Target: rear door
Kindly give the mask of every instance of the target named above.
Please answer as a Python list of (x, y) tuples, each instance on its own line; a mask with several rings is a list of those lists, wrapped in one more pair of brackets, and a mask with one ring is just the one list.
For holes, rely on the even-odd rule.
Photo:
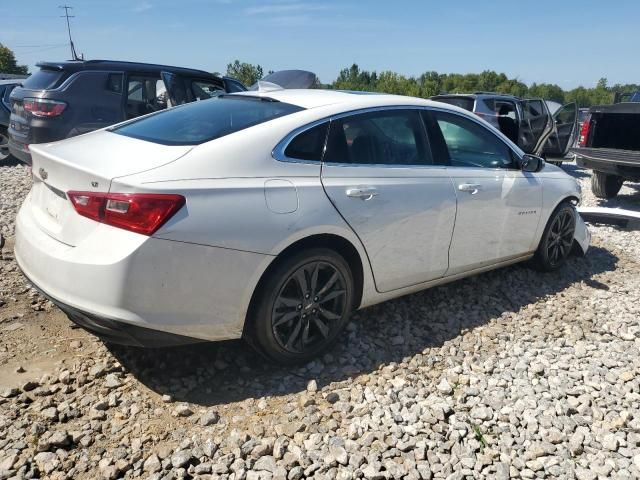
[(543, 153), (547, 156), (562, 158), (567, 154), (570, 147), (574, 144), (578, 131), (577, 123), (578, 117), (578, 109), (576, 103), (570, 103), (563, 106), (553, 115), (553, 119), (555, 126), (555, 130), (549, 138), (545, 146)]
[(545, 144), (548, 138), (553, 131), (553, 120), (544, 100), (537, 98), (531, 99), (521, 100), (522, 111), (522, 117), (520, 121), (518, 144), (522, 150), (528, 153), (536, 155), (541, 155)]
[(454, 224), (456, 205), (455, 191), (444, 167), (434, 165), (418, 109), (384, 109), (366, 113), (354, 114), (332, 119), (322, 169), (322, 183), (330, 200), (361, 240), (368, 254), (378, 291), (385, 292), (443, 277), (448, 267), (448, 250)]

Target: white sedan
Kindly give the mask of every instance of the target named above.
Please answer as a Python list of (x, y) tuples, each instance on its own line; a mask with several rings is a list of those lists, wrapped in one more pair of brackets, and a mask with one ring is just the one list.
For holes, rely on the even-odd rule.
[(571, 252), (586, 253), (591, 236), (574, 207), (581, 197), (577, 182), (561, 170), (523, 152), (498, 131), (471, 113), (450, 105), (411, 97), (318, 90), (278, 90), (235, 94), (178, 107), (64, 141), (31, 146), (34, 185), (17, 217), (16, 258), (25, 275), (74, 321), (110, 341), (134, 345), (163, 345), (244, 337), (268, 358), (281, 363), (304, 362), (328, 348), (340, 333), (352, 310), (527, 259), (544, 271), (560, 268)]

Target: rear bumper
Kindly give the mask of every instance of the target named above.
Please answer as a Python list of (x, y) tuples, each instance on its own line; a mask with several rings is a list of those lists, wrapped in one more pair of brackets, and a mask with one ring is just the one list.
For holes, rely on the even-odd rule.
[(271, 259), (267, 256), (258, 254), (147, 237), (101, 224), (74, 247), (59, 242), (42, 231), (33, 218), (28, 196), (16, 219), (15, 259), (27, 278), (65, 311), (73, 321), (103, 336), (133, 338), (133, 344), (145, 344), (149, 334), (138, 329), (150, 330), (202, 340), (212, 341), (240, 338), (253, 288)]
[(185, 345), (202, 342), (203, 340), (170, 333), (167, 333), (117, 321), (80, 310), (52, 297), (45, 292), (23, 272), (25, 276), (41, 294), (63, 311), (72, 322), (109, 343), (131, 346), (155, 348)]
[(576, 155), (576, 163), (582, 167), (614, 175), (618, 175), (631, 180), (636, 180), (640, 179), (640, 151), (619, 150), (613, 149), (580, 147), (582, 148), (572, 148), (570, 151)]

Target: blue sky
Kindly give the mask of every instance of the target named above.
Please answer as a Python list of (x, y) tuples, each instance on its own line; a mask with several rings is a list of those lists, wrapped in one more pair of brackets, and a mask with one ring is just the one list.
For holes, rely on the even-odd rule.
[[(315, 71), (323, 82), (331, 82), (341, 69), (355, 63), (368, 70), (392, 70), (409, 76), (429, 71), (466, 73), (492, 69), (524, 81), (556, 83), (567, 89), (580, 85), (593, 86), (600, 77), (607, 77), (610, 83), (640, 83), (640, 63), (636, 61), (640, 44), (640, 2), (636, 0), (603, 1), (599, 0), (494, 0), (485, 2), (468, 0), (413, 1), (351, 0), (335, 1), (283, 0), (68, 0), (73, 7), (72, 31), (77, 50), (89, 58), (103, 58), (171, 64), (224, 72), (228, 63), (235, 59), (260, 64), (266, 69), (302, 68)], [(21, 0), (0, 4), (0, 41), (14, 50), (20, 63), (32, 66), (39, 60), (59, 60), (69, 58), (65, 25), (58, 7), (60, 0)]]

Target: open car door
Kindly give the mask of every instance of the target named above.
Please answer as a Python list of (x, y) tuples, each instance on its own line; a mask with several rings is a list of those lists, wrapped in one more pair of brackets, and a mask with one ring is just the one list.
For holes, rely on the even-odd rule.
[(553, 131), (553, 119), (545, 101), (539, 98), (521, 100), (523, 115), (520, 123), (518, 145), (526, 153), (537, 155), (541, 155), (547, 140)]
[(578, 130), (577, 126), (578, 110), (576, 103), (569, 103), (557, 110), (553, 117), (555, 128), (548, 140), (542, 153), (547, 157), (563, 158), (567, 154), (569, 149), (575, 141)]
[(167, 107), (177, 106), (188, 103), (186, 88), (184, 79), (179, 75), (169, 72), (161, 71), (161, 77), (164, 83), (166, 89), (167, 103)]

